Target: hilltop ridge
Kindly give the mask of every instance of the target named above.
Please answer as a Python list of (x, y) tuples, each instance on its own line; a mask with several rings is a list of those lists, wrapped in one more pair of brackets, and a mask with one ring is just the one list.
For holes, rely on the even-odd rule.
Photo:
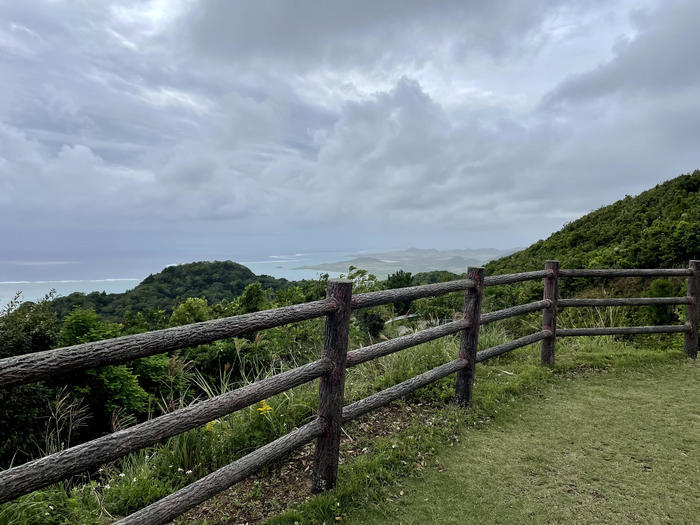
[(459, 274), (465, 272), (468, 266), (478, 266), (494, 259), (514, 252), (517, 249), (473, 248), (444, 250), (432, 249), (424, 249), (412, 247), (405, 250), (367, 253), (342, 261), (300, 267), (304, 269), (310, 269), (322, 271), (347, 272), (349, 265), (364, 269), (382, 279), (399, 270), (416, 273), (439, 271), (447, 271)]
[(633, 268), (678, 267), (687, 266), (688, 260), (700, 258), (700, 169), (693, 172), (671, 179), (633, 197), (629, 195), (607, 206), (602, 207), (568, 224), (544, 240), (540, 240), (525, 249), (490, 262), (486, 266), (487, 274), (498, 274), (541, 269), (544, 261), (548, 259), (558, 259), (563, 267), (574, 268)]
[(170, 266), (155, 274), (151, 274), (134, 288), (123, 293), (109, 294), (102, 292), (94, 292), (87, 294), (76, 292), (52, 301), (53, 309), (62, 317), (68, 313), (76, 306), (91, 308), (107, 319), (120, 320), (128, 309), (133, 312), (145, 312), (151, 309), (161, 309), (169, 313), (179, 300), (188, 297), (205, 297), (211, 304), (225, 300), (232, 300), (239, 296), (248, 284), (260, 282), (264, 288), (276, 290), (287, 286), (291, 283), (285, 279), (255, 274), (247, 267), (232, 261), (201, 261)]

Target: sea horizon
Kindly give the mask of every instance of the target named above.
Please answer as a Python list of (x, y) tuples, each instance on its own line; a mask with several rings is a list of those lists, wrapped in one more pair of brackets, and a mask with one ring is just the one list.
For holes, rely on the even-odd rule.
[[(172, 254), (140, 256), (128, 255), (94, 255), (88, 259), (12, 259), (0, 260), (0, 307), (5, 306), (21, 291), (21, 301), (38, 301), (54, 290), (57, 297), (64, 296), (77, 292), (88, 294), (92, 292), (123, 293), (134, 288), (150, 275), (159, 273), (166, 267), (201, 261), (233, 261), (247, 267), (256, 275), (267, 275), (292, 281), (315, 279), (326, 273), (335, 278), (346, 272), (350, 264), (359, 265), (381, 278), (386, 278), (388, 273), (401, 269), (414, 272), (444, 269), (457, 272), (465, 270), (472, 261), (466, 260), (464, 270), (449, 267), (450, 260), (430, 255), (431, 265), (416, 259), (415, 248), (404, 249), (390, 248), (380, 252), (371, 249), (339, 251), (304, 251), (268, 254), (253, 251), (228, 257), (220, 252), (207, 254), (197, 258)], [(376, 264), (362, 260), (362, 256), (376, 258)], [(488, 251), (499, 251), (492, 248), (473, 249), (469, 252)], [(438, 250), (448, 255), (457, 250)], [(396, 254), (396, 260), (386, 257)], [(506, 253), (516, 250), (499, 250)]]
[[(318, 270), (298, 269), (298, 266), (319, 264), (332, 262), (357, 255), (358, 252), (302, 252), (291, 254), (255, 255), (240, 260), (220, 258), (184, 260), (164, 264), (156, 262), (126, 260), (126, 275), (118, 276), (106, 276), (80, 279), (75, 276), (83, 269), (92, 275), (96, 272), (95, 266), (101, 266), (97, 261), (0, 261), (0, 268), (5, 279), (0, 282), (0, 308), (5, 306), (21, 291), (21, 302), (38, 301), (55, 289), (56, 296), (65, 296), (75, 292), (88, 294), (94, 292), (123, 293), (135, 287), (150, 275), (159, 273), (166, 267), (194, 262), (198, 260), (231, 260), (249, 268), (256, 275), (268, 275), (293, 281), (308, 279), (316, 279), (323, 273), (328, 273), (332, 276), (338, 276), (340, 272), (323, 272)], [(105, 275), (119, 275), (111, 264), (104, 264), (103, 270)]]

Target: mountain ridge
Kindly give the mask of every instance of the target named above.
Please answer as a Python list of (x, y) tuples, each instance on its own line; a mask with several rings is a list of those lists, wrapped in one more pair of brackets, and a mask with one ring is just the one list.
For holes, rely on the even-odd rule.
[(444, 250), (432, 249), (424, 249), (411, 247), (405, 250), (367, 253), (342, 261), (300, 267), (300, 269), (309, 269), (322, 271), (347, 272), (350, 266), (360, 267), (382, 279), (399, 270), (415, 273), (420, 273), (444, 270), (459, 274), (465, 272), (468, 266), (479, 266), (497, 257), (511, 253), (517, 249), (473, 248)]
[(527, 248), (487, 263), (486, 270), (489, 275), (542, 269), (545, 260), (556, 259), (566, 268), (654, 268), (687, 266), (689, 259), (700, 259), (700, 169), (660, 183), (636, 196), (629, 196), (593, 211), (569, 223), (546, 239), (537, 241)]
[(110, 294), (103, 292), (82, 293), (77, 292), (52, 300), (52, 308), (62, 317), (67, 314), (76, 306), (93, 309), (107, 319), (119, 321), (127, 310), (134, 312), (145, 312), (152, 309), (161, 309), (169, 314), (179, 300), (189, 297), (205, 297), (210, 304), (225, 300), (233, 300), (241, 294), (247, 285), (259, 281), (264, 288), (276, 290), (289, 286), (291, 282), (282, 278), (277, 278), (266, 275), (257, 275), (244, 265), (231, 261), (199, 261), (190, 263), (168, 266), (156, 274), (151, 274), (132, 289), (122, 293)]

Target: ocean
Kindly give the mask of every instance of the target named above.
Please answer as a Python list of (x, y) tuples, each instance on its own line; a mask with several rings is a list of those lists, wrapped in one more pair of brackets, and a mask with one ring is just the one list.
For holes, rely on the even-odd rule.
[[(56, 261), (44, 260), (0, 260), (0, 305), (4, 306), (20, 291), (22, 301), (35, 301), (42, 298), (53, 289), (59, 297), (75, 292), (89, 293), (94, 291), (110, 293), (121, 293), (133, 288), (150, 274), (158, 273), (166, 266), (193, 261), (185, 260), (162, 262), (133, 257), (117, 260), (113, 258), (106, 260), (64, 260)], [(232, 259), (249, 268), (257, 275), (264, 274), (291, 280), (312, 279), (319, 278), (320, 271), (295, 269), (300, 266), (321, 264), (350, 258), (355, 254), (346, 252), (315, 252), (254, 256), (244, 257), (240, 260)], [(329, 272), (333, 278), (339, 273)]]

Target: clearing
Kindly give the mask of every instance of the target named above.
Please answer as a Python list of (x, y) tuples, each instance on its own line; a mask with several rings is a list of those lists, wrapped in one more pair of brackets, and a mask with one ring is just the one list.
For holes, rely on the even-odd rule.
[(553, 385), (542, 400), (514, 404), (489, 424), (463, 432), (458, 443), (438, 451), (437, 459), (441, 467), (428, 469), (404, 481), (387, 500), (350, 509), (343, 522), (357, 524), (392, 523), (398, 524), (453, 523), (699, 523), (700, 512), (700, 363), (687, 361), (639, 368), (620, 368)]

